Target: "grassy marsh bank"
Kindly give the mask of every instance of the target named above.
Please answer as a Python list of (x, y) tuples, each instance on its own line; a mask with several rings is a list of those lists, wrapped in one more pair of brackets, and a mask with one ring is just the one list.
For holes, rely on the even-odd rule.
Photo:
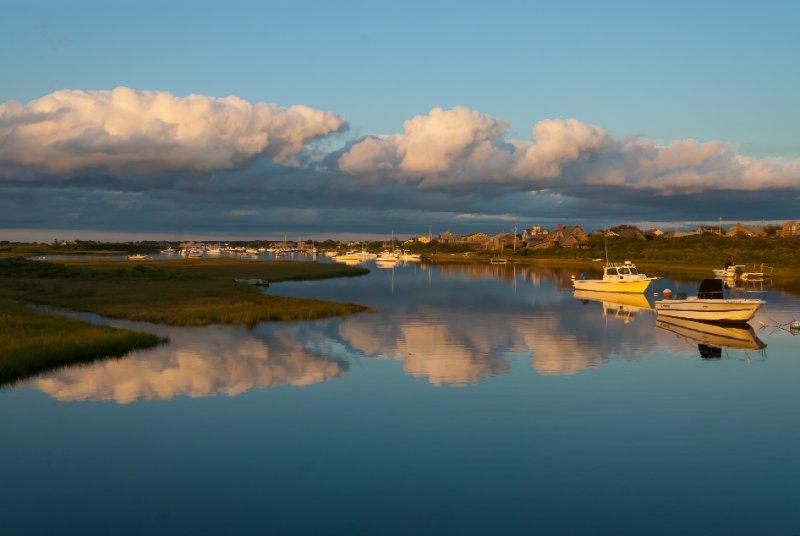
[(53, 263), (13, 258), (0, 260), (0, 296), (20, 301), (100, 314), (109, 317), (185, 326), (215, 324), (254, 324), (264, 321), (306, 320), (344, 315), (366, 310), (363, 305), (302, 298), (277, 297), (263, 294), (255, 287), (234, 282), (235, 277), (262, 278), (272, 282), (363, 275), (367, 270), (339, 265), (283, 261), (244, 261), (232, 259), (199, 259), (156, 261), (136, 261), (86, 260)]
[(135, 349), (151, 347), (164, 340), (154, 335), (90, 324), (74, 319), (43, 313), (6, 299), (0, 299), (0, 385), (10, 383), (66, 364), (90, 362), (100, 358), (121, 356)]

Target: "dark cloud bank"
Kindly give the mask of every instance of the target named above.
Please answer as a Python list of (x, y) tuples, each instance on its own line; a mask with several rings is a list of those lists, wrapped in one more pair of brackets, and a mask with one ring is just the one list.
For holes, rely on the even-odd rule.
[(799, 217), (800, 163), (781, 163), (739, 155), (728, 143), (685, 140), (663, 143), (639, 137), (615, 139), (599, 127), (571, 119), (543, 120), (533, 126), (529, 140), (507, 139), (508, 123), (466, 108), (436, 109), (405, 122), (402, 133), (370, 136), (348, 141), (342, 135), (348, 125), (340, 115), (302, 106), (283, 107), (262, 103), (251, 104), (235, 97), (220, 99), (118, 88), (111, 91), (59, 91), (26, 104), (8, 102), (0, 105), (0, 228), (40, 228), (229, 235), (372, 233), (420, 233), (435, 228), (503, 230), (515, 224), (581, 221), (589, 227), (629, 221), (775, 220)]

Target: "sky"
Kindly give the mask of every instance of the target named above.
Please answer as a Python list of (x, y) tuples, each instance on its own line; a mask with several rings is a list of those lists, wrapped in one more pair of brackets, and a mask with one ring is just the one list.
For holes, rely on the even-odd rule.
[(795, 2), (302, 2), (49, 2), (5, 0), (0, 33), (0, 229), (58, 229), (93, 232), (247, 235), (426, 232), (429, 226), (465, 231), (577, 220), (588, 227), (627, 221), (776, 220), (800, 217), (800, 31), (800, 6)]

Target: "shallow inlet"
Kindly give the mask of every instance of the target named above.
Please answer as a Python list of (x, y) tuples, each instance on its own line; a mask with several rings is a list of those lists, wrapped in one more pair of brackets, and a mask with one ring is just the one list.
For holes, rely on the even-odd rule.
[[(366, 277), (275, 284), (264, 292), (360, 302), (378, 312), (310, 322), (182, 328), (109, 320), (86, 314), (81, 318), (168, 335), (171, 343), (120, 358), (56, 370), (0, 392), (0, 414), (6, 429), (0, 450), (7, 460), (0, 506), (8, 533), (80, 530), (84, 533), (172, 531), (377, 532), (391, 518), (394, 532), (539, 531), (575, 533), (598, 531), (684, 532), (702, 526), (705, 534), (778, 533), (797, 524), (800, 431), (797, 425), (800, 338), (774, 326), (800, 316), (800, 298), (775, 292), (760, 294), (768, 304), (752, 322), (755, 337), (767, 347), (749, 344), (747, 333), (705, 335), (697, 326), (663, 330), (646, 304), (573, 297), (568, 269), (487, 265), (410, 265), (373, 271)], [(654, 286), (692, 293), (695, 284), (663, 280)], [(41, 516), (43, 501), (54, 506)]]

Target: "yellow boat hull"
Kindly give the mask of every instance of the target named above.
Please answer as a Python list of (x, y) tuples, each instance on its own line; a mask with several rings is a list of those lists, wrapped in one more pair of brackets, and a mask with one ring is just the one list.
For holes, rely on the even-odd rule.
[(630, 293), (644, 293), (650, 285), (651, 280), (649, 279), (630, 281), (596, 280), (583, 280), (575, 279), (572, 284), (576, 290), (599, 292)]

